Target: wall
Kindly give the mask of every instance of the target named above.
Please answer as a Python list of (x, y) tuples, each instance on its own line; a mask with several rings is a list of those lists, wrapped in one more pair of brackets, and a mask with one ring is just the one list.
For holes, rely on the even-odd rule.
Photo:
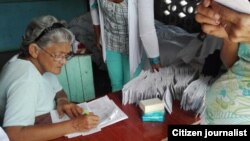
[(30, 22), (33, 17), (50, 14), (56, 16), (56, 17), (64, 20), (69, 21), (73, 18), (79, 16), (87, 11), (87, 3), (86, 5), (87, 0), (0, 0), (0, 52), (7, 51), (17, 50), (21, 41), (22, 36), (28, 23)]

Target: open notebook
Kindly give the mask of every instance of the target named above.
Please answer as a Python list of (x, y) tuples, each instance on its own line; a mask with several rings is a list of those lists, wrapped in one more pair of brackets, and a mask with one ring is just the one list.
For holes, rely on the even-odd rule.
[[(110, 125), (120, 121), (128, 118), (128, 117), (113, 101), (106, 96), (103, 96), (103, 97), (96, 99), (87, 103), (87, 102), (82, 103), (78, 104), (82, 108), (99, 116), (100, 120), (100, 121), (99, 125), (95, 128), (86, 132), (80, 132), (64, 135), (67, 136), (69, 138), (75, 137), (80, 135), (84, 135), (83, 136), (95, 133), (101, 131), (101, 128), (103, 128)], [(56, 123), (64, 121), (69, 120), (69, 118), (66, 114), (63, 118), (60, 119), (56, 110), (54, 110), (50, 112), (53, 124), (54, 123)]]

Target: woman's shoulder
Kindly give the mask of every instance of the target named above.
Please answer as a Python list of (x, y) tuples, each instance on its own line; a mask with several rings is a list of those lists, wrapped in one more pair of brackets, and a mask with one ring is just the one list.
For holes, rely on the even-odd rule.
[(16, 56), (14, 56), (6, 63), (2, 70), (1, 74), (2, 78), (0, 79), (13, 80), (18, 80), (22, 79), (27, 81), (30, 80), (37, 80), (37, 78), (41, 76), (41, 75), (34, 65), (29, 61), (21, 59), (20, 59)]

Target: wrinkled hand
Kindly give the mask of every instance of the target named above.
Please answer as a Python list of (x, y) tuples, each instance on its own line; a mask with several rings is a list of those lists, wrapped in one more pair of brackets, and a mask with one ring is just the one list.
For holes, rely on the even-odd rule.
[(228, 35), (225, 29), (222, 24), (221, 17), (221, 15), (217, 12), (219, 11), (215, 11), (212, 7), (214, 7), (218, 6), (218, 4), (214, 2), (212, 1), (214, 0), (203, 0), (197, 7), (196, 11), (197, 11), (195, 18), (198, 23), (200, 23), (203, 31), (204, 32), (208, 34), (216, 36), (222, 38), (227, 38), (228, 36)]
[(74, 119), (73, 118), (72, 124), (73, 122), (72, 126), (77, 132), (82, 131), (87, 131), (91, 129), (96, 127), (98, 125), (99, 121), (99, 117), (93, 114), (94, 113), (90, 113), (87, 115), (80, 116)]
[(59, 115), (59, 118), (61, 118), (65, 115), (63, 114), (67, 114), (70, 118), (75, 118), (82, 115), (83, 111), (82, 108), (77, 105), (73, 103), (71, 103), (66, 100), (62, 100), (58, 102), (57, 105), (57, 111)]

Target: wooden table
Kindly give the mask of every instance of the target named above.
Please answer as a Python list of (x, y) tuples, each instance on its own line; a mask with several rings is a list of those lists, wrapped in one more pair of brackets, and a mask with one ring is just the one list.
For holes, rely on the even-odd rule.
[[(113, 100), (127, 115), (128, 119), (119, 122), (104, 128), (99, 132), (89, 135), (85, 136), (81, 136), (74, 138), (69, 139), (65, 137), (61, 137), (52, 141), (160, 141), (167, 136), (168, 126), (170, 124), (191, 124), (195, 122), (200, 119), (194, 117), (194, 116), (191, 112), (187, 112), (180, 109), (179, 103), (175, 101), (173, 107), (173, 111), (171, 115), (166, 114), (165, 122), (142, 122), (140, 114), (141, 113), (139, 107), (134, 104), (122, 105), (122, 100), (121, 102), (122, 97), (120, 93), (112, 93), (108, 94), (109, 98)], [(37, 122), (42, 123), (51, 122), (51, 118), (48, 114), (45, 118), (42, 118)]]

